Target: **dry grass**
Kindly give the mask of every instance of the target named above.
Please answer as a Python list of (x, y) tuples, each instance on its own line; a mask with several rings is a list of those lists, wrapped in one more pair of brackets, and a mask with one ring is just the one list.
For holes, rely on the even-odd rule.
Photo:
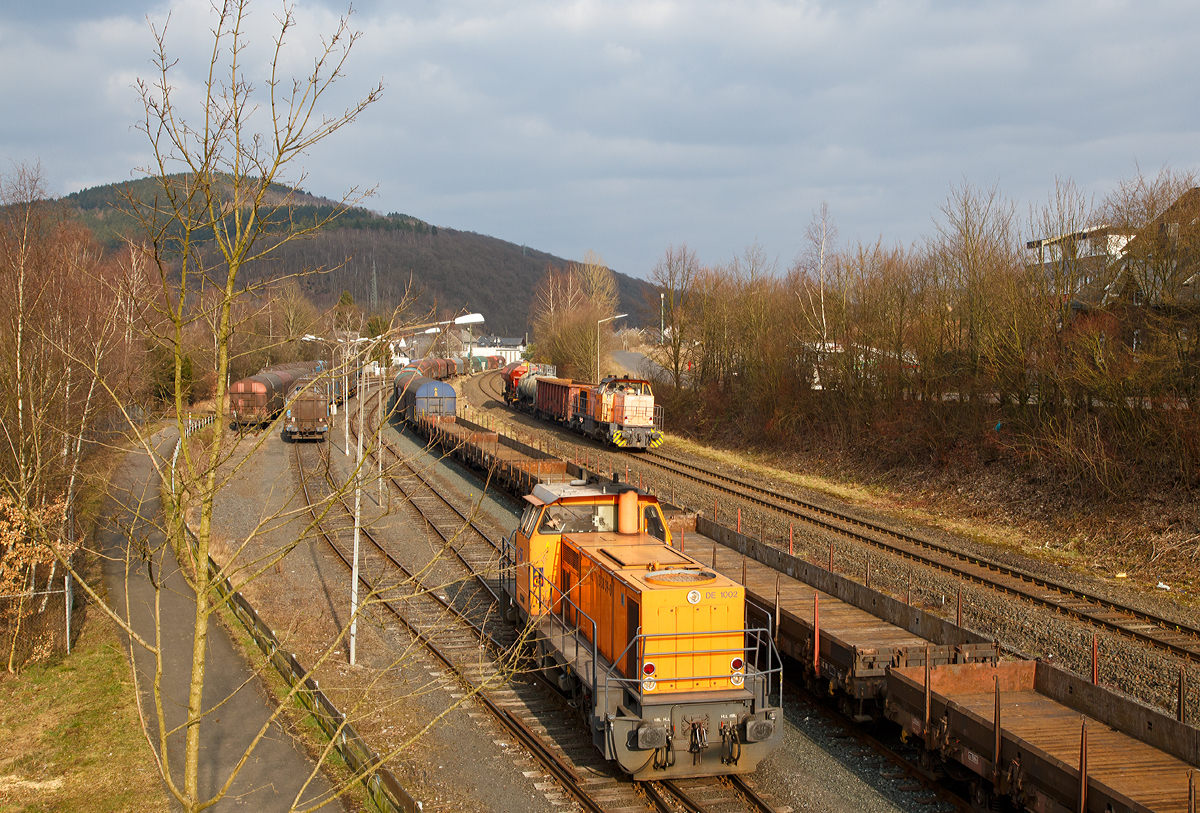
[(857, 504), (882, 508), (889, 502), (877, 489), (857, 484), (837, 482), (821, 477), (793, 472), (779, 467), (777, 462), (751, 451), (737, 452), (705, 446), (694, 441), (674, 435), (668, 435), (672, 448), (726, 465), (738, 467), (758, 475), (771, 478)]
[(889, 513), (908, 522), (936, 528), (981, 542), (1008, 548), (1034, 555), (1050, 556), (1060, 564), (1068, 564), (1075, 558), (1060, 549), (1050, 550), (1039, 544), (1022, 529), (1009, 525), (997, 524), (934, 509), (933, 505), (948, 509), (949, 505), (939, 500), (931, 500), (928, 506), (914, 505), (882, 486), (834, 481), (828, 478), (789, 470), (785, 461), (754, 451), (738, 452), (708, 447), (693, 441), (672, 436), (671, 443), (674, 448), (720, 464), (739, 468), (756, 475), (822, 494), (857, 507)]
[(0, 675), (0, 811), (169, 811), (168, 797), (143, 734), (136, 708), (127, 659), (121, 649), (117, 627), (106, 617), (95, 611), (86, 623), (71, 655), (24, 671), (18, 676)]
[[(1151, 491), (1123, 501), (1090, 501), (1067, 494), (1046, 481), (1031, 481), (1024, 471), (1001, 465), (934, 469), (890, 469), (882, 473), (830, 450), (828, 455), (811, 451), (716, 448), (671, 435), (672, 447), (724, 466), (737, 467), (762, 478), (810, 490), (853, 507), (888, 514), (896, 520), (935, 529), (1061, 567), (1111, 580), (1148, 593), (1162, 594), (1155, 587), (1161, 579), (1171, 585), (1170, 599), (1178, 605), (1196, 604), (1200, 576), (1200, 504), (1191, 493)], [(872, 478), (868, 484), (858, 481), (863, 476)]]

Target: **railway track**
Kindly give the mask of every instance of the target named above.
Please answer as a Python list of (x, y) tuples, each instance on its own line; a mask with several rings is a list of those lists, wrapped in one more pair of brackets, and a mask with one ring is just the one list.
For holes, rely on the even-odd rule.
[(669, 780), (639, 783), (654, 808), (662, 813), (674, 813), (681, 809), (690, 813), (710, 813), (718, 805), (732, 801), (746, 805), (748, 810), (760, 813), (776, 813), (776, 809), (760, 796), (746, 780), (736, 774), (728, 777), (685, 780)]
[[(462, 613), (458, 593), (453, 601), (440, 577), (431, 590), (424, 577), (435, 576), (433, 567), (419, 573), (401, 563), (371, 531), (360, 528), (361, 537), (366, 543), (360, 551), (359, 586), (411, 633), (430, 654), (485, 706), (495, 720), (531, 753), (542, 766), (585, 810), (598, 812), (605, 809), (587, 788), (576, 766), (545, 744), (530, 727), (537, 724), (532, 713), (521, 714), (519, 708), (528, 706), (508, 683), (511, 670), (517, 656), (518, 636), (509, 624), (493, 624), (489, 630), (475, 618), (481, 612), (493, 615), (499, 610), (495, 602), (466, 602), (475, 612)], [(330, 517), (320, 518), (320, 507), (331, 495), (314, 498), (314, 482), (318, 482), (305, 467), (300, 445), (296, 447), (295, 456), (306, 502), (320, 534), (347, 568), (352, 568), (352, 553), (345, 539), (347, 526), (329, 527)], [(480, 643), (486, 644), (497, 658), (479, 658)], [(343, 521), (351, 511), (340, 496), (333, 501), (341, 508)], [(508, 661), (508, 669), (497, 664), (495, 660)], [(432, 520), (429, 527), (438, 530)]]
[[(634, 466), (641, 464), (769, 510), (852, 541), (940, 571), (960, 579), (1036, 605), (1187, 661), (1200, 660), (1200, 629), (1002, 563), (848, 515), (779, 491), (747, 482), (671, 456), (660, 449), (644, 451), (629, 457)], [(480, 381), (481, 391), (502, 401), (502, 381), (499, 375), (484, 375)]]
[[(659, 470), (652, 475), (657, 482), (658, 472), (693, 482), (780, 515), (806, 523), (923, 566), (929, 566), (965, 582), (977, 584), (1018, 601), (1031, 603), (1129, 640), (1145, 647), (1190, 661), (1200, 652), (1200, 630), (1108, 597), (973, 553), (966, 552), (837, 512), (778, 491), (741, 481), (659, 451), (621, 456), (633, 464), (635, 481), (643, 479), (636, 469)], [(932, 781), (941, 764), (932, 760), (919, 772), (928, 783), (924, 787), (962, 808), (962, 800), (945, 798)], [(1179, 705), (1183, 705), (1183, 670), (1181, 666)], [(883, 753), (872, 737), (865, 745)], [(914, 774), (913, 766), (903, 766), (907, 774)], [(551, 429), (546, 434), (562, 435)], [(586, 441), (577, 441), (582, 446), (590, 446)], [(767, 521), (778, 529), (777, 521)]]
[(1113, 633), (1122, 635), (1188, 660), (1200, 658), (1200, 630), (1054, 581), (984, 557), (962, 551), (831, 510), (796, 497), (717, 473), (657, 451), (649, 451), (638, 456), (638, 460), (677, 477), (681, 477), (860, 543), (1033, 603)]
[[(401, 607), (389, 599), (381, 602), (423, 645), (473, 693), (503, 728), (531, 754), (585, 810), (645, 810), (648, 802), (657, 807), (652, 790), (617, 773), (592, 745), (590, 734), (573, 721), (578, 718), (559, 693), (525, 680), (519, 688), (499, 678), (518, 670), (520, 635), (510, 624), (498, 621), (498, 574), (495, 566), (498, 544), (474, 523), (470, 507), (456, 505), (434, 487), (428, 472), (406, 460), (381, 433), (382, 442), (374, 452), (386, 456), (386, 479), (407, 501), (454, 556), (442, 558), (436, 565), (418, 572), (400, 563), (371, 532), (360, 530), (368, 551), (360, 551), (360, 573), (396, 572), (404, 575), (380, 582), (360, 576), (360, 583), (368, 592), (403, 587)], [(689, 780), (668, 790), (677, 805), (659, 809), (670, 811), (682, 809), (706, 813), (735, 810), (775, 811), (745, 782), (729, 782), (737, 801), (732, 808), (727, 793), (702, 804), (695, 797), (715, 780)], [(350, 554), (345, 545), (342, 533), (321, 531), (337, 555), (350, 568)], [(311, 511), (317, 516), (301, 457), (300, 446), (295, 455)], [(478, 657), (481, 643), (493, 651), (495, 661)], [(344, 498), (335, 500), (347, 517), (352, 513)]]
[(496, 372), (492, 372), (484, 375), (480, 378), (479, 385), (481, 390), (484, 394), (494, 398), (500, 404), (504, 404), (502, 377)]
[[(873, 751), (884, 766), (879, 772), (885, 778), (908, 777), (908, 784), (900, 790), (924, 794), (917, 802), (919, 807), (935, 800), (950, 804), (963, 811), (970, 808), (964, 799), (940, 786), (934, 771), (923, 768), (903, 756), (883, 741), (867, 733), (839, 712), (824, 705), (809, 692), (790, 682), (787, 689), (810, 704), (816, 713), (840, 731), (832, 736), (854, 741), (850, 747), (860, 753)], [(768, 811), (773, 809), (770, 803), (759, 796), (751, 786), (738, 777), (726, 777), (720, 780), (705, 780), (678, 782), (651, 782), (642, 784), (645, 795), (659, 811), (706, 811), (706, 801), (715, 794), (719, 803), (734, 795), (747, 810)], [(486, 380), (497, 376), (484, 376)]]
[(799, 683), (785, 679), (784, 685), (785, 689), (806, 703), (820, 720), (830, 726), (829, 736), (846, 741), (854, 741), (862, 751), (873, 751), (884, 763), (892, 766), (900, 773), (891, 773), (896, 778), (909, 777), (915, 786), (920, 786), (931, 801), (939, 801), (952, 806), (963, 813), (968, 813), (973, 810), (968, 800), (942, 786), (937, 775), (931, 766), (926, 767), (908, 758), (876, 736), (870, 733), (821, 697)]

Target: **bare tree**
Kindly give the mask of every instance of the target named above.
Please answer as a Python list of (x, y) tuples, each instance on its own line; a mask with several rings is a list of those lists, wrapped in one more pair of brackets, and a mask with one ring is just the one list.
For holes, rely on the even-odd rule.
[(588, 251), (584, 263), (572, 263), (564, 270), (549, 268), (546, 276), (535, 292), (532, 319), (538, 361), (556, 364), (560, 374), (580, 378), (590, 378), (598, 356), (597, 333), (601, 342), (599, 356), (607, 356), (613, 345), (611, 325), (600, 333), (596, 322), (614, 315), (617, 301), (616, 279), (597, 253)]
[[(107, 375), (115, 371), (110, 359), (120, 337), (121, 310), (107, 294), (113, 268), (104, 266), (98, 245), (56, 204), (46, 199), (38, 167), (23, 165), (0, 179), (0, 422), (0, 498), (8, 513), (9, 538), (0, 550), (0, 579), (19, 581), (23, 595), (45, 594), (77, 547), (73, 512), (84, 432), (101, 403), (92, 369)], [(16, 655), (21, 622), (29, 606), (19, 601), (9, 622), (16, 626), (6, 658), (9, 671), (16, 671), (25, 659)]]
[(826, 299), (830, 260), (834, 252), (833, 245), (837, 237), (837, 229), (830, 216), (827, 202), (822, 202), (820, 209), (814, 213), (805, 233), (807, 244), (804, 256), (799, 264), (812, 279), (814, 283), (805, 290), (804, 312), (822, 345), (827, 345), (829, 341), (828, 317), (826, 311)]
[(605, 265), (602, 257), (592, 249), (585, 253), (584, 261), (578, 265), (578, 272), (581, 278), (581, 286), (583, 294), (597, 311), (608, 313), (615, 313), (618, 303), (618, 292), (616, 280), (611, 270)]
[[(681, 389), (688, 358), (688, 349), (692, 340), (691, 301), (694, 283), (700, 268), (695, 252), (684, 243), (677, 246), (668, 246), (649, 274), (649, 281), (659, 289), (660, 297), (659, 301), (662, 335), (657, 349), (652, 350), (652, 356), (661, 366), (670, 371), (675, 389)], [(646, 306), (651, 310), (655, 303), (651, 300)]]
[[(142, 224), (143, 240), (130, 243), (125, 273), (86, 275), (99, 283), (109, 279), (112, 309), (69, 329), (54, 317), (62, 300), (49, 296), (56, 281), (38, 252), (75, 274), (90, 260), (86, 251), (54, 253), (45, 247), (66, 246), (67, 242), (28, 239), (50, 228), (34, 176), (23, 176), (15, 200), (29, 204), (4, 209), (16, 227), (4, 230), (4, 283), (13, 285), (11, 316), (17, 352), (7, 357), (14, 366), (13, 420), (4, 422), (12, 464), (5, 490), (19, 523), (5, 527), (6, 538), (32, 538), (64, 568), (72, 565), (62, 543), (62, 487), (35, 475), (43, 464), (78, 446), (81, 432), (76, 425), (95, 400), (95, 388), (78, 382), (94, 381), (107, 400), (125, 411), (140, 447), (159, 466), (154, 437), (135, 424), (127, 370), (107, 363), (113, 347), (129, 348), (151, 341), (171, 352), (173, 423), (182, 438), (188, 418), (186, 387), (189, 348), (210, 342), (217, 403), (223, 402), (235, 349), (233, 342), (239, 308), (271, 282), (245, 284), (243, 269), (287, 243), (320, 229), (361, 196), (353, 190), (327, 220), (300, 225), (288, 219), (289, 208), (302, 177), (291, 175), (298, 157), (352, 121), (380, 95), (379, 87), (337, 114), (320, 111), (358, 36), (344, 19), (316, 57), (310, 74), (294, 82), (283, 77), (285, 43), (296, 22), (289, 9), (280, 19), (266, 83), (266, 104), (256, 107), (256, 87), (243, 71), (251, 61), (245, 0), (215, 7), (214, 37), (199, 120), (187, 117), (174, 78), (177, 63), (169, 54), (165, 29), (155, 30), (157, 78), (139, 85), (146, 112), (140, 126), (149, 139), (155, 162), (145, 171), (158, 185), (155, 197), (129, 195), (126, 208)], [(214, 793), (199, 782), (202, 721), (223, 703), (205, 702), (210, 620), (222, 605), (214, 583), (229, 576), (237, 586), (253, 580), (288, 554), (300, 540), (295, 538), (269, 552), (238, 558), (259, 532), (289, 518), (285, 512), (264, 516), (259, 526), (215, 573), (207, 567), (214, 549), (214, 508), (219, 492), (242, 467), (223, 421), (217, 421), (205, 443), (184, 442), (163, 528), (166, 546), (178, 553), (195, 594), (184, 722), (176, 728), (167, 723), (160, 680), (165, 670), (159, 597), (165, 585), (152, 577), (154, 628), (146, 635), (127, 621), (128, 610), (106, 601), (91, 584), (83, 584), (95, 606), (115, 620), (129, 636), (132, 654), (147, 653), (153, 665), (145, 682), (140, 667), (133, 670), (155, 713), (147, 712), (148, 736), (169, 791), (185, 811), (199, 811), (223, 798), (281, 710), (272, 712), (228, 776), (221, 777)], [(165, 549), (136, 549), (138, 538), (125, 553), (127, 573), (141, 561), (157, 562)], [(60, 404), (69, 389), (69, 424), (37, 428), (63, 410), (38, 410), (40, 402)], [(26, 547), (6, 546), (8, 564), (28, 559)], [(314, 670), (337, 650), (344, 628), (313, 664)], [(265, 133), (251, 128), (255, 109), (268, 120)], [(167, 746), (176, 734), (184, 738), (181, 752)], [(364, 612), (378, 596), (369, 596), (359, 607)], [(57, 341), (43, 341), (53, 328)]]
[(1015, 208), (996, 188), (979, 189), (965, 183), (953, 189), (941, 210), (945, 219), (937, 224), (938, 235), (931, 251), (939, 283), (945, 288), (950, 315), (951, 365), (950, 376), (961, 395), (976, 404), (984, 390), (983, 369), (988, 322), (998, 316), (992, 308), (991, 286), (994, 281), (1021, 266), (1016, 227)]

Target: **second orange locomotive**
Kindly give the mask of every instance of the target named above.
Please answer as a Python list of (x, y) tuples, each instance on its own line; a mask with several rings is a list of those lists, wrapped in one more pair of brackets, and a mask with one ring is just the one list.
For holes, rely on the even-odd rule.
[(663, 410), (656, 403), (650, 382), (642, 379), (609, 377), (596, 384), (557, 378), (553, 366), (520, 362), (508, 365), (500, 371), (505, 381), (504, 398), (509, 405), (532, 414), (541, 419), (561, 423), (579, 433), (620, 448), (638, 449), (657, 448), (666, 440), (662, 430)]

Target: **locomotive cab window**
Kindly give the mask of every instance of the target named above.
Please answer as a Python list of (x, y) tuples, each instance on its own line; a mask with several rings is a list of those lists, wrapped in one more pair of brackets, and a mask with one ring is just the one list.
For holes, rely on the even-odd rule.
[(527, 505), (520, 523), (520, 533), (527, 538), (532, 535), (536, 520), (538, 516), (539, 508), (533, 505)]
[(538, 529), (539, 534), (610, 532), (616, 528), (616, 505), (574, 504), (553, 504), (544, 509)]
[(656, 506), (650, 505), (645, 507), (644, 512), (644, 525), (646, 533), (662, 541), (666, 542), (666, 534), (664, 524), (661, 518), (660, 512)]

